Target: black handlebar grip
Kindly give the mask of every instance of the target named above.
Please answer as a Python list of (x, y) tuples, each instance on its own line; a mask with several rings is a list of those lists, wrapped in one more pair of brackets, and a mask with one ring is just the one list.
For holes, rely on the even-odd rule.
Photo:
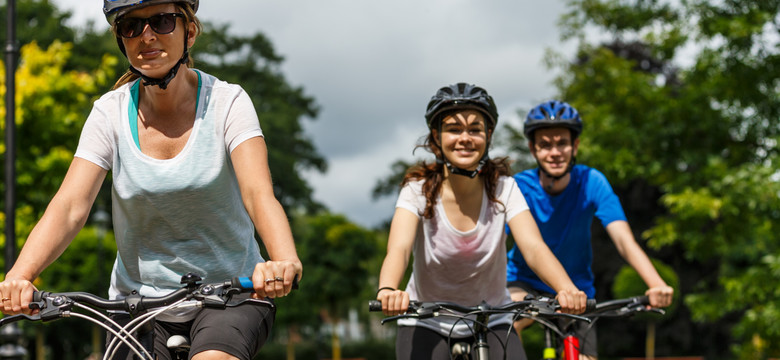
[(33, 291), (32, 302), (39, 302), (51, 294), (51, 292), (45, 291)]
[(380, 301), (376, 300), (369, 300), (368, 304), (370, 313), (371, 312), (377, 312), (382, 311), (382, 305)]
[(587, 299), (586, 304), (586, 310), (584, 311), (589, 312), (594, 311), (596, 308), (597, 303), (596, 299)]
[(648, 296), (644, 295), (640, 296), (637, 296), (636, 298), (639, 303), (645, 305), (650, 305), (650, 301)]

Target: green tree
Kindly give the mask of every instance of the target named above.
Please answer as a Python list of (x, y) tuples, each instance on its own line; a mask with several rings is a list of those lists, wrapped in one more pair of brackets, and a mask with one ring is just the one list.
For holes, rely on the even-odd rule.
[[(17, 246), (27, 237), (59, 185), (73, 156), (81, 127), (86, 119), (81, 112), (83, 107), (89, 107), (98, 88), (110, 77), (111, 67), (116, 59), (110, 56), (103, 57), (99, 67), (92, 70), (92, 74), (74, 71), (66, 71), (64, 68), (72, 50), (72, 44), (53, 41), (47, 49), (42, 49), (34, 42), (22, 47), (20, 61), (17, 71), (16, 105), (17, 153), (17, 188), (19, 193), (16, 212)], [(99, 289), (104, 288), (111, 261), (99, 261), (92, 250), (100, 247), (93, 227), (81, 232), (73, 242), (72, 249), (36, 281), (36, 286), (50, 291), (81, 290), (100, 293)], [(29, 331), (39, 331), (54, 335), (63, 341), (50, 344), (50, 351), (64, 359), (83, 354), (82, 358), (87, 355), (82, 347), (84, 333), (89, 333), (89, 323), (28, 327)], [(5, 88), (4, 77), (0, 82), (0, 116), (5, 117)], [(116, 249), (108, 243), (104, 249), (105, 256), (112, 259)], [(0, 227), (4, 227), (5, 214), (1, 214), (3, 222)], [(73, 332), (74, 327), (86, 330)], [(97, 269), (97, 263), (102, 263), (102, 269)], [(5, 143), (0, 150), (5, 154)], [(3, 237), (3, 246), (7, 240)]]
[(679, 312), (680, 321), (695, 320), (696, 339), (681, 335), (684, 324), (658, 342), (674, 344), (676, 352), (707, 352), (703, 355), (718, 357), (730, 350), (741, 358), (763, 358), (780, 356), (780, 331), (777, 287), (780, 247), (777, 234), (780, 226), (777, 142), (780, 129), (780, 99), (777, 85), (780, 78), (780, 57), (777, 38), (779, 1), (731, 1), (713, 2), (698, 0), (676, 2), (613, 0), (569, 1), (569, 10), (560, 23), (566, 39), (577, 39), (578, 49), (574, 62), (551, 56), (550, 66), (559, 68), (562, 74), (556, 81), (560, 98), (578, 108), (585, 123), (578, 160), (603, 171), (619, 192), (634, 227), (660, 259), (672, 265), (681, 276), (678, 296), (683, 296), (686, 307)]
[[(332, 330), (337, 328), (350, 309), (361, 309), (366, 307), (366, 300), (373, 298), (376, 284), (369, 280), (375, 277), (376, 258), (381, 251), (381, 243), (379, 234), (361, 227), (347, 220), (344, 216), (322, 212), (316, 215), (294, 217), (293, 226), (301, 260), (306, 265), (300, 290), (288, 297), (279, 299), (280, 307), (278, 318), (280, 323), (318, 326), (323, 322), (329, 325)], [(332, 359), (340, 359), (340, 340), (336, 331), (332, 331)], [(311, 339), (317, 334), (308, 334)]]
[[(612, 289), (613, 298), (626, 298), (643, 294), (646, 290), (646, 286), (641, 278), (634, 268), (629, 265), (624, 265), (615, 277)], [(645, 345), (645, 357), (648, 359), (654, 359), (655, 355), (655, 342), (656, 324), (674, 315), (674, 311), (680, 301), (679, 296), (674, 298), (672, 305), (665, 309), (665, 314), (661, 315), (654, 313), (647, 315), (640, 314), (636, 316), (636, 319), (646, 323), (646, 327), (647, 331)], [(667, 265), (655, 259), (651, 259), (653, 265), (659, 273), (663, 280), (670, 286), (675, 289), (679, 289), (679, 280), (676, 273)]]

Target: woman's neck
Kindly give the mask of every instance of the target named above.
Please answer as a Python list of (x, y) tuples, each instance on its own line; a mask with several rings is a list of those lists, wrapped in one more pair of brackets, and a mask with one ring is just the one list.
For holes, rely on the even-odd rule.
[(194, 70), (190, 70), (186, 65), (182, 65), (180, 70), (177, 74), (171, 81), (165, 90), (161, 89), (157, 86), (141, 86), (139, 90), (140, 92), (140, 100), (146, 108), (152, 109), (154, 112), (162, 114), (179, 111), (181, 105), (186, 104), (195, 99), (197, 92), (197, 75)]
[(445, 178), (442, 184), (452, 190), (453, 194), (458, 195), (465, 195), (477, 193), (481, 195), (483, 186), (482, 178), (478, 175), (473, 178), (467, 176), (450, 174), (449, 171), (445, 171)]

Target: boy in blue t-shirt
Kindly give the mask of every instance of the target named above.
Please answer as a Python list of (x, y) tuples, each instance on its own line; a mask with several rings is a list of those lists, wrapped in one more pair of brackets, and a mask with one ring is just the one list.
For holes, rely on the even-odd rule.
[[(635, 240), (619, 200), (606, 178), (601, 172), (583, 165), (574, 165), (579, 142), (578, 137), (582, 130), (582, 122), (577, 111), (566, 102), (550, 101), (541, 104), (530, 111), (524, 124), (524, 133), (529, 142), (529, 147), (539, 166), (516, 174), (515, 179), (528, 204), (544, 240), (562, 264), (575, 285), (590, 298), (595, 297), (594, 278), (592, 271), (591, 224), (594, 216), (599, 219), (621, 255), (639, 274), (649, 288), (646, 293), (653, 307), (665, 307), (671, 305), (673, 290), (661, 278), (645, 253)], [(520, 251), (514, 246), (508, 254), (507, 273), (508, 288), (514, 301), (523, 300), (527, 294), (537, 295), (554, 295), (554, 291), (537, 277), (528, 267)], [(593, 358), (597, 357), (596, 332), (586, 325), (577, 330), (582, 354)], [(523, 319), (514, 323), (518, 333), (533, 322), (529, 319)]]

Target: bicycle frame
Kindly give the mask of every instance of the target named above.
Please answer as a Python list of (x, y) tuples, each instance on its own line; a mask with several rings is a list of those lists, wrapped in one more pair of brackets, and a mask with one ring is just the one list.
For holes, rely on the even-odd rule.
[[(563, 335), (563, 360), (579, 359), (580, 351), (580, 342), (578, 337), (573, 332), (569, 332)], [(553, 331), (549, 327), (545, 327), (545, 347), (543, 351), (543, 359), (547, 360), (550, 359), (558, 359), (557, 352), (552, 336)]]

